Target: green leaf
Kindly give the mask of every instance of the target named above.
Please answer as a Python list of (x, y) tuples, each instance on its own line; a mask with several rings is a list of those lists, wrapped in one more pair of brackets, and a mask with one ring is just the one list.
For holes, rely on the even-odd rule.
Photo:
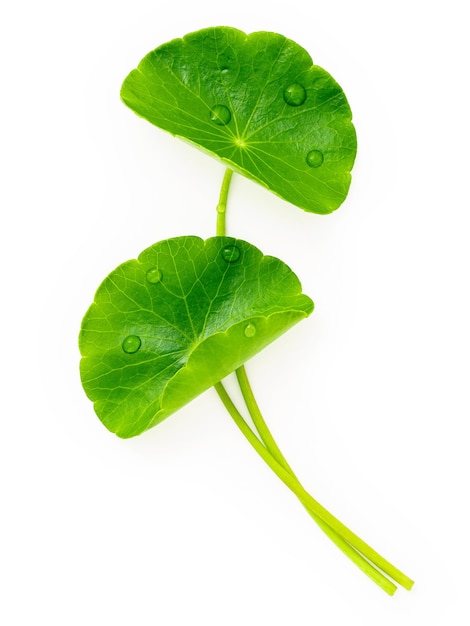
[(104, 280), (83, 320), (79, 341), (81, 354), (81, 380), (86, 393), (95, 404), (95, 411), (107, 428), (121, 437), (132, 437), (155, 425), (236, 369), (313, 310), (312, 300), (301, 293), (301, 286), (295, 274), (280, 260), (264, 255), (250, 243), (226, 237), (216, 237), (206, 240), (190, 236), (166, 240), (155, 244), (140, 254), (138, 258), (120, 265)]
[(291, 203), (311, 212), (325, 214), (337, 209), (346, 197), (350, 183), (350, 172), (356, 155), (356, 137), (347, 100), (341, 88), (325, 70), (313, 64), (310, 55), (299, 45), (279, 34), (259, 32), (248, 35), (231, 27), (214, 27), (195, 32), (160, 46), (146, 56), (124, 81), (121, 92), (122, 100), (136, 113), (162, 129), (187, 140), (216, 157), (229, 167), (258, 182)]

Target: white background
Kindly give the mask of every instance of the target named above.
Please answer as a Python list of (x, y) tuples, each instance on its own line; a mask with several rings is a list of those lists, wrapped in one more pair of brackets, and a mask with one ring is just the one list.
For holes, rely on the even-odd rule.
[[(468, 35), (463, 0), (325, 1), (272, 2), (201, 0), (186, 5), (174, 2), (84, 0), (80, 3), (46, 1), (7, 3), (0, 16), (1, 108), (1, 272), (0, 621), (7, 626), (286, 625), (469, 625), (468, 589), (469, 407), (469, 222)], [(249, 363), (248, 371), (267, 420), (284, 453), (313, 495), (417, 582), (413, 590), (388, 597), (351, 564), (319, 530), (296, 500), (253, 452), (211, 390), (149, 433), (128, 441), (119, 440), (102, 426), (79, 385), (77, 336), (81, 321), (99, 283), (114, 267), (160, 239), (185, 234), (212, 237), (222, 169), (221, 164), (136, 117), (119, 100), (120, 82), (147, 52), (166, 41), (204, 27), (224, 24), (250, 32), (270, 29), (297, 41), (342, 84), (352, 107), (360, 145), (350, 195), (341, 209), (329, 217), (306, 214), (242, 177), (234, 177), (229, 203), (229, 233), (249, 240), (266, 253), (279, 256), (293, 268), (316, 303), (316, 312)]]

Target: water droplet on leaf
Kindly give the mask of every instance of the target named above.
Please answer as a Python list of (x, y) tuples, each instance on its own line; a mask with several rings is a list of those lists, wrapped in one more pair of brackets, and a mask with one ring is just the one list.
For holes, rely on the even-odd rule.
[(210, 112), (210, 117), (211, 121), (218, 125), (226, 125), (230, 122), (231, 118), (231, 112), (226, 106), (217, 104), (213, 107)]
[(313, 168), (319, 167), (323, 163), (324, 157), (322, 152), (318, 150), (312, 150), (307, 154), (306, 161), (309, 166)]
[(228, 72), (229, 68), (227, 67), (223, 67), (222, 66), (221, 71), (222, 74), (226, 74)]
[(136, 335), (130, 335), (125, 338), (122, 343), (122, 350), (127, 353), (130, 354), (137, 352), (141, 346), (141, 338)]
[(254, 324), (250, 323), (248, 323), (245, 328), (244, 330), (244, 334), (246, 336), (244, 337), (251, 338), (256, 334), (256, 328)]
[(152, 268), (148, 270), (146, 274), (146, 278), (149, 283), (154, 284), (160, 282), (162, 278), (162, 271), (157, 268)]
[(284, 90), (283, 95), (284, 101), (290, 106), (296, 107), (302, 105), (305, 101), (307, 97), (307, 93), (305, 89), (302, 85), (298, 83), (294, 83), (289, 86)]
[(234, 245), (229, 245), (222, 249), (222, 257), (226, 262), (230, 263), (234, 262), (238, 260), (240, 256), (240, 251), (238, 247)]

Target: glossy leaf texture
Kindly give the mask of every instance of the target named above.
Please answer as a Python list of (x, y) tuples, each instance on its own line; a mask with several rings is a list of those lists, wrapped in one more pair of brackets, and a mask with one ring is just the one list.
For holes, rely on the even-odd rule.
[(82, 358), (80, 367), (82, 383), (87, 395), (94, 403), (96, 413), (107, 428), (121, 437), (132, 437), (155, 425), (236, 369), (296, 323), (308, 316), (313, 311), (313, 303), (301, 290), (300, 282), (292, 271), (279, 259), (263, 255), (257, 248), (247, 242), (226, 237), (214, 237), (205, 241), (197, 237), (188, 236), (161, 241), (142, 252), (137, 259), (121, 264), (101, 284), (83, 320), (79, 341)]
[(221, 160), (227, 166), (260, 183), (289, 202), (307, 211), (323, 214), (335, 211), (345, 199), (350, 185), (350, 174), (356, 154), (356, 136), (349, 105), (341, 87), (325, 70), (313, 64), (310, 56), (301, 46), (279, 34), (267, 32), (257, 32), (249, 35), (230, 27), (214, 27), (195, 32), (169, 42), (150, 52), (126, 78), (121, 89), (122, 100), (136, 113), (162, 129), (187, 140)]

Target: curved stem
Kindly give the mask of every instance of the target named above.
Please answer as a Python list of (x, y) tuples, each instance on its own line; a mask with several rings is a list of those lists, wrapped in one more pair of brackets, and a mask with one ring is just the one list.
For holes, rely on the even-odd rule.
[[(241, 366), (236, 372), (237, 379), (246, 405), (254, 425), (268, 451), (277, 462), (301, 485), (278, 446), (271, 433), (266, 423), (260, 410), (254, 395), (244, 366)], [(373, 555), (374, 551), (365, 555), (406, 589), (410, 589), (414, 582), (388, 562), (382, 556), (378, 562)], [(350, 550), (344, 550), (344, 548), (340, 543), (342, 539), (331, 527), (325, 526), (325, 522), (319, 517), (314, 510), (304, 503), (306, 510), (340, 549), (341, 549), (362, 569), (361, 564), (356, 560), (357, 553), (351, 554)], [(370, 575), (368, 571), (365, 572)]]
[[(268, 465), (299, 499), (311, 516), (325, 533), (356, 565), (385, 591), (392, 596), (397, 586), (382, 574), (381, 570), (406, 589), (411, 589), (413, 581), (391, 564), (330, 513), (305, 490), (295, 475), (271, 434), (264, 420), (255, 398), (244, 367), (243, 365), (235, 372), (247, 408), (259, 437), (254, 433), (236, 407), (221, 382), (216, 384), (215, 388), (225, 406), (237, 425), (253, 447)], [(217, 218), (216, 235), (226, 236), (226, 211), (228, 195), (233, 171), (227, 168), (222, 183), (217, 210)]]
[(396, 591), (397, 587), (377, 569), (371, 564), (373, 563), (397, 582), (408, 589), (412, 587), (413, 582), (374, 550), (331, 514), (306, 491), (295, 477), (289, 472), (273, 457), (260, 440), (253, 432), (237, 409), (221, 383), (217, 383), (215, 388), (226, 408), (241, 431), (255, 450), (268, 465), (284, 483), (315, 516), (319, 518), (321, 527), (332, 538), (335, 543), (365, 573), (385, 591), (391, 596)]
[(256, 400), (246, 372), (245, 366), (243, 365), (236, 370), (236, 375), (242, 395), (254, 425), (265, 445), (275, 459), (288, 471), (294, 476), (295, 475), (273, 437), (263, 417)]
[(226, 209), (229, 189), (231, 180), (233, 173), (232, 169), (227, 168), (225, 172), (221, 188), (219, 199), (217, 206), (217, 212), (216, 235), (219, 236), (225, 236), (226, 232)]

